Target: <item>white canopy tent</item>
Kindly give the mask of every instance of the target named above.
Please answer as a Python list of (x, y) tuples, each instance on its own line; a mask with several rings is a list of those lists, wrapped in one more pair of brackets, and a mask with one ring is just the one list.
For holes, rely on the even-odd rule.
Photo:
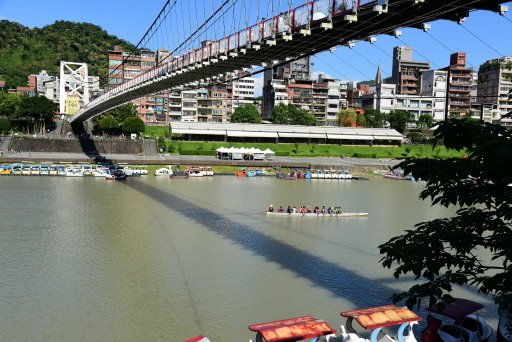
[(275, 153), (271, 150), (269, 149), (267, 149), (263, 151), (264, 155), (264, 158), (267, 160), (273, 160), (275, 156)]
[(249, 148), (243, 148), (245, 147), (237, 148), (233, 147), (227, 148), (221, 147), (216, 150), (217, 154), (217, 158), (221, 159), (236, 160), (250, 159), (257, 160), (271, 160), (275, 155), (275, 153), (269, 149), (267, 149), (264, 151), (253, 147)]

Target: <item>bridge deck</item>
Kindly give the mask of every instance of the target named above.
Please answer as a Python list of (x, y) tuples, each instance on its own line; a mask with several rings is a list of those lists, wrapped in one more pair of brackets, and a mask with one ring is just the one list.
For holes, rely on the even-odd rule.
[(71, 121), (82, 122), (122, 104), (138, 98), (165, 90), (199, 81), (214, 83), (213, 79), (219, 75), (249, 68), (254, 65), (279, 63), (317, 53), (339, 45), (344, 45), (351, 41), (367, 39), (372, 36), (380, 34), (391, 34), (399, 27), (413, 27), (420, 28), (423, 23), (439, 19), (452, 20), (457, 21), (469, 15), (469, 11), (479, 9), (499, 11), (500, 5), (507, 0), (456, 0), (452, 1), (438, 0), (382, 0), (373, 1), (360, 0), (358, 8), (343, 8), (343, 0), (316, 0), (309, 3), (264, 21), (217, 41), (173, 59), (142, 74), (135, 78), (116, 87), (88, 104), (72, 117)]

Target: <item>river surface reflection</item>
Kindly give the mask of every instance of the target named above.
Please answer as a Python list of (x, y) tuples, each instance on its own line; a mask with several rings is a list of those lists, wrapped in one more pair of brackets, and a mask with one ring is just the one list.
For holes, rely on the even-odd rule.
[[(346, 182), (333, 180), (291, 181), (269, 178), (241, 178), (217, 176), (212, 178), (181, 180), (153, 177), (128, 179), (126, 183), (89, 178), (41, 177), (2, 177), (0, 181), (0, 341), (92, 341), (180, 341), (199, 334), (207, 335), (214, 341), (246, 341), (253, 335), (246, 328), (250, 324), (303, 315), (315, 315), (337, 326), (341, 323), (339, 312), (357, 308), (388, 304), (388, 296), (411, 285), (411, 280), (394, 280), (391, 270), (380, 267), (377, 246), (421, 221), (452, 214), (453, 211), (417, 200), (423, 184), (379, 179)], [(267, 218), (263, 211), (269, 205), (341, 205), (344, 211), (369, 213), (368, 218)], [(457, 290), (459, 295), (489, 304), (489, 300), (469, 290)], [(495, 327), (495, 308), (489, 305), (486, 313)]]

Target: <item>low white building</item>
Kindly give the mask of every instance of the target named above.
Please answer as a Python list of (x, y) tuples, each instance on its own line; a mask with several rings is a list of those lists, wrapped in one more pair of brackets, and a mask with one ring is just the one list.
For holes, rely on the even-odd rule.
[(207, 137), (215, 138), (215, 140), (228, 141), (235, 141), (240, 140), (249, 141), (288, 142), (292, 141), (297, 142), (340, 143), (372, 144), (377, 143), (400, 143), (404, 140), (402, 134), (393, 129), (381, 128), (330, 127), (326, 126), (308, 126), (286, 125), (262, 124), (218, 123), (170, 122), (172, 134), (180, 134), (192, 139), (203, 140)]
[(424, 114), (433, 116), (438, 122), (445, 118), (438, 115), (438, 120), (435, 116), (439, 109), (435, 108), (438, 98), (433, 96), (421, 96), (396, 94), (396, 86), (393, 84), (386, 84), (382, 83), (377, 85), (371, 94), (363, 96), (359, 99), (363, 109), (375, 109), (385, 113), (398, 110), (410, 112), (414, 116), (414, 120), (417, 121), (420, 115), (424, 115)]

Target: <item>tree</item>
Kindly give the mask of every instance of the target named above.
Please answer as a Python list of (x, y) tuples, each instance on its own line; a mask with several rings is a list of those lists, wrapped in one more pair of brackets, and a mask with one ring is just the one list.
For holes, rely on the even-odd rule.
[(0, 115), (5, 116), (8, 118), (13, 119), (17, 118), (19, 114), (19, 107), (21, 103), (21, 97), (17, 94), (12, 94), (0, 92)]
[(389, 114), (388, 122), (389, 120), (390, 127), (395, 129), (399, 132), (402, 133), (406, 130), (407, 123), (413, 120), (413, 115), (406, 111), (399, 110), (397, 111), (391, 111)]
[(296, 106), (292, 105), (288, 105), (288, 113), (290, 120), (290, 124), (297, 125), (315, 126), (316, 124), (316, 119), (314, 115), (312, 113), (305, 109), (299, 108)]
[(381, 128), (385, 127), (389, 117), (389, 115), (378, 110), (374, 109), (365, 109), (365, 113), (364, 114), (366, 122), (366, 127), (375, 128)]
[(366, 120), (364, 114), (357, 114), (356, 119), (356, 126), (359, 127), (365, 127), (366, 125)]
[(231, 122), (236, 123), (261, 123), (261, 116), (256, 106), (252, 104), (246, 104), (236, 108), (234, 112), (231, 117)]
[(272, 122), (275, 124), (290, 124), (291, 119), (289, 115), (288, 106), (282, 103), (279, 103), (278, 105), (273, 108), (272, 115)]
[(132, 116), (133, 117), (128, 117), (123, 121), (122, 126), (122, 130), (123, 132), (128, 134), (135, 133), (140, 133), (145, 131), (145, 125), (142, 119)]
[(392, 296), (394, 303), (404, 299), (410, 308), (420, 303), (421, 298), (428, 297), (430, 305), (440, 301), (449, 302), (453, 285), (472, 285), (485, 294), (492, 294), (501, 308), (512, 311), (512, 192), (510, 186), (512, 182), (512, 132), (498, 125), (466, 119), (451, 119), (440, 124), (433, 135), (434, 146), (442, 141), (447, 148), (468, 151), (465, 158), (435, 159), (407, 159), (397, 166), (417, 178), (426, 181), (426, 186), (419, 196), (423, 200), (430, 198), (433, 204), (459, 207), (454, 217), (437, 219), (417, 224), (413, 230), (409, 230), (379, 246), (383, 267), (396, 267), (393, 275), (397, 278), (411, 274), (425, 282), (414, 285), (407, 291)]
[(119, 125), (118, 121), (114, 118), (110, 116), (107, 116), (100, 119), (98, 125), (100, 129), (100, 130), (109, 132), (109, 133), (114, 131), (118, 129)]
[(103, 116), (110, 116), (114, 118), (119, 122), (124, 122), (127, 118), (132, 117), (138, 117), (138, 113), (136, 107), (133, 103), (127, 103), (110, 110), (106, 112)]
[(432, 115), (426, 114), (421, 114), (418, 119), (417, 126), (421, 128), (427, 129), (433, 127), (435, 123), (434, 119), (433, 119)]
[(351, 127), (355, 125), (356, 123), (357, 118), (357, 114), (355, 110), (353, 109), (346, 109), (339, 111), (337, 114), (339, 122), (340, 127)]
[(407, 138), (414, 144), (420, 144), (425, 143), (427, 139), (421, 132), (414, 131), (407, 133)]
[(52, 121), (55, 109), (56, 109), (56, 104), (52, 101), (45, 97), (36, 97), (22, 96), (20, 105), (19, 110), (19, 115), (24, 118), (28, 120), (29, 119), (36, 122), (43, 122), (47, 123)]
[(11, 125), (9, 120), (5, 118), (0, 118), (0, 132), (4, 133), (9, 132), (10, 128), (11, 130)]
[(296, 106), (291, 104), (285, 105), (281, 103), (274, 107), (272, 114), (272, 119), (273, 123), (277, 124), (294, 125), (300, 125), (313, 126), (317, 124), (315, 116), (307, 110)]

